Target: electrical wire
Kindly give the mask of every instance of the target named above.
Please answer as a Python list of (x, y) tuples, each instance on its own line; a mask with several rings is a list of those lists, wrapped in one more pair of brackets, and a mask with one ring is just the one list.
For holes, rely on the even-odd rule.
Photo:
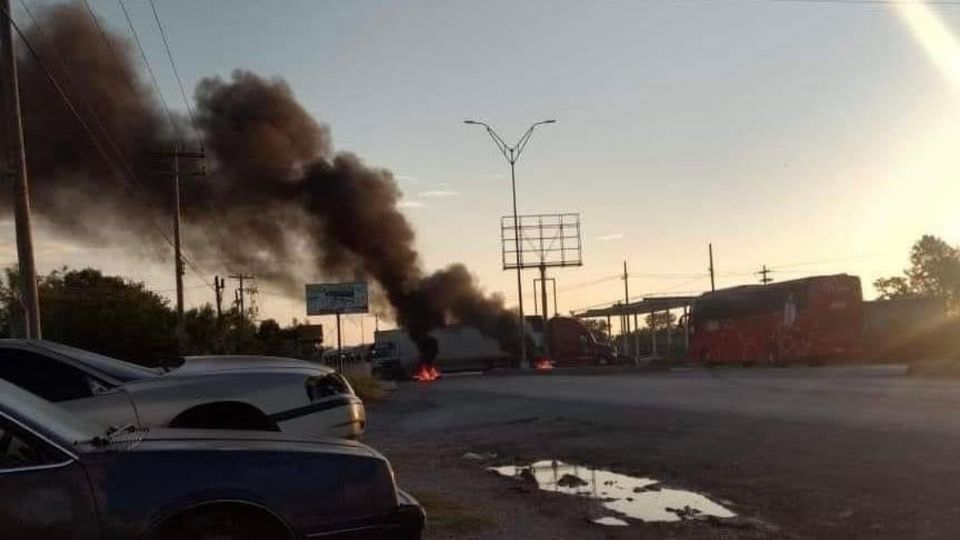
[[(4, 10), (4, 14), (34, 60), (40, 68), (46, 78), (60, 98), (91, 140), (97, 151), (116, 175), (132, 194), (143, 197), (143, 195), (134, 185), (108, 153), (100, 139), (80, 113), (50, 68), (39, 54), (20, 27), (13, 19), (10, 14)], [(155, 219), (151, 217), (152, 222), (163, 239), (173, 247), (174, 243)], [(206, 278), (187, 257), (182, 256), (185, 263), (206, 282)], [(208, 283), (207, 284), (213, 291), (213, 286)]]
[[(116, 158), (121, 162), (128, 174), (136, 180), (135, 175), (132, 169), (124, 159), (121, 151), (109, 131), (100, 119), (95, 110), (85, 98), (81, 94), (80, 101), (91, 117), (93, 121), (106, 139), (114, 153)], [(24, 0), (19, 0), (20, 4), (30, 19), (37, 34), (44, 40), (48, 42), (51, 48), (64, 76), (69, 77), (70, 71), (60, 56), (54, 43), (49, 39), (31, 10)]]
[[(683, 1), (689, 3), (729, 4), (736, 3), (769, 3), (774, 4), (778, 3), (787, 4), (826, 4), (849, 5), (874, 6), (884, 6), (907, 5), (915, 3), (918, 0), (721, 0), (645, 0), (648, 2), (654, 2), (673, 3), (679, 1)], [(960, 7), (960, 1), (952, 0), (924, 0), (923, 4), (928, 5), (946, 7)]]
[[(163, 43), (173, 73), (179, 88), (181, 97), (187, 112), (197, 145), (202, 149), (204, 145), (203, 136), (186, 92), (184, 84), (172, 52), (172, 48), (169, 41), (154, 0), (149, 0), (156, 24)], [(209, 201), (207, 205), (211, 216), (215, 222), (213, 228), (218, 240), (213, 242), (220, 254), (220, 264), (232, 274), (232, 271), (225, 261), (226, 257), (222, 247), (227, 241), (221, 230), (218, 212)], [(206, 228), (201, 226), (209, 241), (210, 236)]]
[[(879, 256), (879, 252), (863, 254), (801, 262), (772, 265), (767, 266), (767, 270), (777, 271), (779, 272), (783, 269), (811, 266), (815, 266), (859, 259), (869, 258)], [(716, 274), (720, 277), (740, 277), (756, 275), (758, 271), (735, 271), (737, 272), (722, 273)]]
[(143, 62), (159, 98), (163, 108), (174, 132), (182, 139), (182, 135), (173, 115), (160, 88), (159, 84), (144, 49), (126, 6), (122, 0), (117, 0), (122, 10), (127, 23)]
[(600, 284), (622, 279), (622, 275), (618, 274), (604, 277), (589, 281), (579, 283), (557, 289), (561, 292), (566, 292), (594, 286)]
[(170, 46), (155, 4), (154, 0), (148, 0), (152, 9), (155, 21), (161, 37), (174, 74), (185, 106), (196, 138), (199, 146), (203, 146), (201, 135), (198, 129), (196, 119), (192, 108), (186, 94), (182, 79), (180, 75)]
[[(178, 131), (177, 126), (169, 109), (145, 54), (128, 12), (122, 2), (118, 0), (125, 14), (128, 24), (140, 51), (142, 58), (151, 77), (154, 87), (163, 106), (166, 115), (171, 123), (172, 129)], [(198, 141), (202, 140), (192, 109), (187, 98), (164, 31), (160, 22), (158, 14), (154, 6), (154, 13), (175, 75), (190, 118), (192, 127), (197, 137)], [(115, 63), (120, 69), (124, 70), (124, 64), (94, 9), (90, 5), (88, 0), (82, 0), (87, 12), (97, 28), (102, 39), (111, 53)], [(220, 254), (220, 265), (233, 274), (230, 265), (226, 264), (222, 244), (226, 242), (219, 227), (214, 226), (219, 242), (213, 242)], [(181, 247), (181, 258), (193, 269), (198, 268), (191, 262)], [(207, 204), (213, 219), (218, 220), (218, 214), (211, 204)], [(199, 226), (209, 240), (210, 236), (205, 227)], [(130, 80), (125, 79), (134, 91), (138, 91)]]

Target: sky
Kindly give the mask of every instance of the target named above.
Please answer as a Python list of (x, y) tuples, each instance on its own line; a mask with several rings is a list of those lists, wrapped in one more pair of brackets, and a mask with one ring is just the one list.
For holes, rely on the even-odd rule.
[[(867, 298), (875, 296), (871, 281), (903, 270), (911, 243), (928, 233), (960, 245), (959, 183), (960, 161), (960, 48), (954, 35), (960, 27), (960, 4), (880, 3), (738, 0), (586, 1), (544, 0), (504, 1), (216, 1), (158, 0), (157, 5), (188, 92), (201, 78), (242, 68), (285, 79), (311, 114), (331, 127), (336, 148), (357, 153), (368, 163), (393, 170), (404, 194), (402, 208), (415, 227), (425, 267), (432, 269), (463, 261), (487, 291), (503, 293), (510, 305), (516, 304), (516, 276), (501, 269), (499, 217), (511, 211), (509, 167), (482, 129), (461, 123), (465, 118), (486, 121), (512, 143), (535, 121), (554, 117), (558, 123), (538, 127), (517, 165), (517, 195), (520, 214), (577, 212), (582, 218), (583, 267), (553, 270), (560, 313), (623, 299), (622, 262), (629, 264), (631, 298), (657, 294), (696, 294), (709, 288), (707, 244), (713, 243), (718, 287), (756, 282), (762, 264), (779, 280), (841, 271), (861, 276)], [(39, 270), (89, 265), (138, 280), (172, 298), (173, 265), (143, 259), (118, 246), (80, 246), (58, 239), (39, 223), (35, 232)], [(125, 0), (167, 101), (180, 110), (184, 107), (146, 0)], [(305, 320), (303, 300), (277, 296), (263, 283), (257, 299), (261, 317)], [(350, 316), (344, 326), (347, 343), (371, 339), (372, 317)], [(126, 24), (115, 0), (89, 0), (93, 8), (121, 33)], [(211, 302), (214, 295), (198, 276), (187, 273), (187, 305)], [(16, 261), (12, 222), (0, 226), (1, 263)], [(524, 277), (526, 311), (532, 311), (532, 269)], [(199, 261), (207, 278), (226, 272), (212, 261)], [(332, 319), (311, 318), (333, 330)]]

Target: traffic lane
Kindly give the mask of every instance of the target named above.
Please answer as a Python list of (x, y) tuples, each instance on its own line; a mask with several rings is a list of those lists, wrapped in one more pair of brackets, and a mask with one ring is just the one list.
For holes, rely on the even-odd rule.
[(960, 434), (960, 416), (953, 413), (960, 404), (960, 381), (907, 377), (902, 367), (879, 366), (859, 368), (795, 368), (690, 370), (686, 371), (630, 375), (596, 376), (546, 375), (479, 377), (441, 380), (429, 390), (435, 393), (471, 391), (550, 400), (614, 404), (622, 406), (647, 406), (691, 412), (723, 413), (758, 418), (823, 421), (845, 425)]
[(919, 432), (906, 437), (901, 430), (846, 426), (831, 422), (767, 419), (720, 413), (694, 412), (650, 406), (626, 407), (615, 403), (545, 399), (445, 388), (433, 385), (401, 387), (389, 409), (375, 415), (380, 420), (372, 435), (380, 438), (388, 425), (397, 444), (429, 442), (431, 447), (451, 452), (492, 452), (522, 461), (548, 458), (608, 468), (624, 473), (658, 478), (668, 485), (692, 489), (732, 503), (733, 511), (773, 522), (789, 533), (812, 538), (860, 537), (865, 535), (881, 538), (938, 538), (960, 529), (960, 509), (953, 501), (960, 500), (960, 467), (955, 460), (956, 438), (952, 435)]

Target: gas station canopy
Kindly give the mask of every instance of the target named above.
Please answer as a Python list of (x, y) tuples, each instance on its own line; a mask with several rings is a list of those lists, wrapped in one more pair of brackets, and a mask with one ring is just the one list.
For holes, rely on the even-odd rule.
[(639, 301), (626, 304), (618, 303), (605, 308), (590, 309), (574, 315), (578, 318), (602, 318), (626, 315), (644, 314), (688, 307), (696, 300), (699, 296), (666, 296), (662, 297), (653, 297), (645, 298)]

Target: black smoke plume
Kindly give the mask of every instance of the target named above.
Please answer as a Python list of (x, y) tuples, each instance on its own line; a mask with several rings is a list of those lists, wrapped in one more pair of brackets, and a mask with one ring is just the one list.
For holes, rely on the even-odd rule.
[[(394, 310), (398, 323), (420, 343), (435, 328), (448, 323), (470, 323), (514, 351), (518, 343), (515, 319), (498, 296), (484, 296), (464, 266), (457, 264), (429, 275), (423, 271), (411, 225), (396, 206), (402, 195), (390, 171), (368, 166), (357, 155), (334, 150), (329, 129), (312, 118), (297, 101), (284, 81), (237, 69), (229, 78), (203, 78), (195, 89), (195, 121), (207, 154), (207, 177), (184, 177), (181, 190), (187, 253), (200, 264), (250, 272), (279, 287), (293, 298), (300, 297), (305, 279), (366, 278), (375, 281)], [(103, 146), (99, 150), (50, 84), (36, 62), (21, 47), (19, 63), (28, 162), (34, 211), (60, 234), (90, 244), (119, 241), (139, 253), (159, 258), (170, 257), (169, 247), (157, 233), (156, 225), (169, 223), (172, 191), (170, 177), (161, 169), (170, 162), (151, 153), (194, 141), (190, 123), (182, 115), (169, 119), (142, 78), (127, 40), (108, 32), (105, 39), (87, 13), (76, 4), (51, 6), (38, 12), (39, 24), (27, 36)]]

